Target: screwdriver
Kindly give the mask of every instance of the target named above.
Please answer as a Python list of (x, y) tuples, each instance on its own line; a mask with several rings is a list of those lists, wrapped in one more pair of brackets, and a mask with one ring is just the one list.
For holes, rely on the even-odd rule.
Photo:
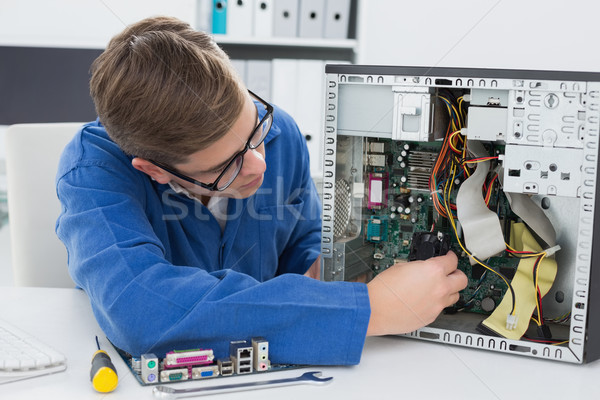
[(98, 349), (94, 354), (91, 364), (90, 379), (95, 390), (102, 393), (112, 392), (118, 386), (118, 377), (115, 366), (113, 364), (109, 356), (105, 351), (100, 349), (98, 338), (96, 335), (96, 342)]

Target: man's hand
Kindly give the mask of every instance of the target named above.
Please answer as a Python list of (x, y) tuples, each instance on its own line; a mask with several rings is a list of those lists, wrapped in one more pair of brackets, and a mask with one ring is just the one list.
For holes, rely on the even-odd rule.
[(387, 269), (375, 277), (367, 286), (370, 299), (371, 313), (367, 334), (369, 336), (407, 333), (432, 323), (444, 308), (457, 302), (459, 298), (459, 291), (465, 288), (468, 283), (468, 279), (464, 273), (457, 269), (457, 256), (450, 251), (447, 255), (433, 258), (425, 261), (415, 261), (407, 263), (399, 263)]
[(314, 279), (320, 280), (320, 273), (321, 267), (320, 256), (318, 256), (318, 257), (314, 263), (313, 263), (309, 269), (304, 275)]

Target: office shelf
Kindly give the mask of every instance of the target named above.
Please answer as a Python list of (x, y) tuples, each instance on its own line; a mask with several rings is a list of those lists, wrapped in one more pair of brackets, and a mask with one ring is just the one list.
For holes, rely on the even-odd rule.
[(218, 44), (227, 45), (254, 46), (266, 48), (273, 47), (292, 47), (338, 49), (355, 49), (357, 44), (356, 39), (345, 39), (341, 40), (317, 38), (299, 38), (295, 37), (285, 38), (280, 37), (264, 38), (258, 38), (254, 37), (246, 38), (236, 38), (225, 35), (218, 35), (216, 34), (212, 36)]

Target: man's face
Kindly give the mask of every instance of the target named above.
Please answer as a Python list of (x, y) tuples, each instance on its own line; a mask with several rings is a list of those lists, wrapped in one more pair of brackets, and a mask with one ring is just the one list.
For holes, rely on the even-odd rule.
[[(247, 95), (245, 104), (237, 120), (230, 131), (217, 141), (208, 147), (189, 156), (187, 162), (173, 165), (178, 171), (201, 182), (208, 183), (214, 182), (234, 155), (243, 150), (252, 132), (259, 122), (257, 110), (251, 98)], [(261, 186), (266, 168), (264, 142), (254, 150), (250, 149), (244, 154), (243, 165), (238, 175), (228, 188), (221, 192), (208, 190), (173, 176), (172, 179), (191, 193), (201, 196), (217, 196), (233, 198), (246, 198), (254, 194)]]

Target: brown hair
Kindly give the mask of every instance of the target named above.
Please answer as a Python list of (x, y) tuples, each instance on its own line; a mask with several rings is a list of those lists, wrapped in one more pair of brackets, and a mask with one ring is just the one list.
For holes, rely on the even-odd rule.
[(172, 165), (186, 161), (187, 156), (207, 147), (228, 132), (237, 119), (245, 101), (247, 93), (228, 57), (207, 34), (193, 30), (189, 25), (177, 19), (168, 17), (156, 17), (143, 20), (128, 27), (121, 33), (112, 38), (106, 49), (92, 64), (91, 71), (90, 91), (98, 114), (110, 137), (128, 154)]

